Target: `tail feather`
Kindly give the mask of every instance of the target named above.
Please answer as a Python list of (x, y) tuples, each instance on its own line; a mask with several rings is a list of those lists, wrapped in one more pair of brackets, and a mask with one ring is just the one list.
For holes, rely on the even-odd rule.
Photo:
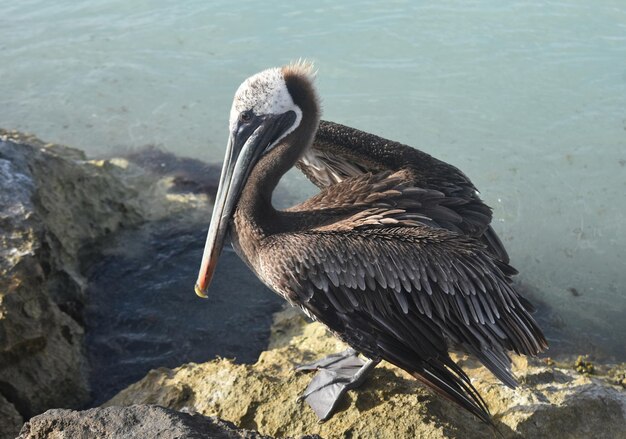
[(468, 349), (472, 354), (478, 358), (485, 367), (507, 386), (512, 389), (516, 388), (518, 384), (511, 372), (510, 366), (511, 362), (509, 357), (504, 351), (500, 351), (489, 349), (478, 350), (472, 349)]
[(489, 410), (486, 404), (477, 391), (469, 381), (469, 379), (464, 373), (462, 377), (446, 368), (429, 370), (429, 367), (412, 373), (415, 378), (445, 398), (470, 412), (487, 424), (493, 426), (493, 424)]

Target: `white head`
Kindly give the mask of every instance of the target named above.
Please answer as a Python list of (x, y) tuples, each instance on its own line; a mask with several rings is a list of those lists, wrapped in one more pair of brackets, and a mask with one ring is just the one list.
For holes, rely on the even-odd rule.
[(235, 94), (230, 113), (229, 126), (231, 133), (235, 132), (243, 117), (284, 114), (292, 110), (296, 116), (292, 125), (281, 134), (280, 138), (276, 139), (276, 143), (298, 127), (302, 119), (302, 109), (295, 104), (287, 85), (286, 76), (293, 75), (303, 76), (312, 82), (315, 76), (312, 64), (304, 62), (299, 62), (283, 67), (271, 68), (260, 72), (248, 78), (240, 85)]

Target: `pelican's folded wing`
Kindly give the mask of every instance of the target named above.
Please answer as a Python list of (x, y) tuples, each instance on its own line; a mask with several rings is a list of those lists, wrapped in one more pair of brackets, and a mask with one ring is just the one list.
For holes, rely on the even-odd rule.
[(366, 173), (393, 172), (409, 168), (413, 174), (412, 185), (418, 188), (441, 192), (446, 199), (442, 204), (447, 206), (461, 218), (460, 222), (441, 223), (444, 227), (479, 239), (485, 244), (491, 253), (504, 263), (509, 263), (509, 257), (500, 240), (490, 224), (492, 219), (492, 211), (480, 198), (474, 185), (464, 173), (454, 166), (439, 160), (424, 152), (403, 144), (336, 123), (325, 121), (321, 121), (313, 144), (305, 153), (296, 165), (314, 184), (321, 188), (330, 186), (349, 178)]
[(339, 223), (336, 228), (274, 235), (265, 239), (261, 248), (261, 275), (274, 290), (326, 325), (355, 349), (372, 358), (382, 358), (410, 372), (436, 390), (484, 419), (488, 419), (488, 413), (480, 397), (465, 374), (447, 355), (449, 341), (477, 356), (497, 377), (510, 386), (515, 386), (506, 350), (511, 350), (523, 354), (535, 355), (547, 346), (543, 334), (525, 307), (525, 302), (514, 289), (507, 274), (507, 266), (498, 261), (472, 240), (444, 229), (424, 225), (404, 226), (383, 222), (363, 222), (359, 225), (349, 218), (350, 228), (345, 228)]

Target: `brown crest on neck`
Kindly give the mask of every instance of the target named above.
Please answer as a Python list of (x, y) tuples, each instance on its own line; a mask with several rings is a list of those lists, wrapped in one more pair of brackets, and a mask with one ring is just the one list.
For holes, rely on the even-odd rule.
[(320, 115), (320, 108), (319, 99), (313, 85), (315, 76), (312, 64), (299, 62), (283, 67), (282, 70), (284, 78), (288, 91), (292, 98), (294, 103), (301, 109), (303, 116), (301, 124), (313, 124), (313, 127), (308, 126), (304, 127), (304, 131), (315, 131), (319, 123)]

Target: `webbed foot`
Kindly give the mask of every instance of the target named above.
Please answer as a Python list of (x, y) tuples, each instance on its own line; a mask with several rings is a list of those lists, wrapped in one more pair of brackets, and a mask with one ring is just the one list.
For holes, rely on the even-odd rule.
[(297, 367), (297, 371), (319, 370), (319, 371), (311, 381), (305, 391), (298, 399), (306, 401), (321, 421), (325, 421), (333, 415), (342, 396), (349, 390), (359, 387), (378, 363), (380, 360), (371, 360), (365, 361), (358, 357), (358, 353), (351, 348), (343, 352), (331, 355), (315, 362)]

